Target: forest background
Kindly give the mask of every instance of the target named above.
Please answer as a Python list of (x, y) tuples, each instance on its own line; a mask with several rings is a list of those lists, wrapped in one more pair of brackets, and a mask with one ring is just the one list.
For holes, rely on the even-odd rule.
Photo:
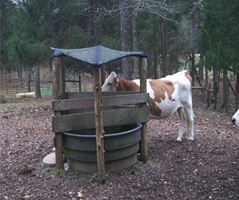
[[(25, 78), (34, 74), (39, 77), (40, 69), (51, 68), (51, 58), (52, 52), (51, 47), (70, 49), (82, 48), (99, 45), (118, 50), (129, 51), (144, 51), (148, 56), (148, 63), (147, 76), (151, 78), (163, 77), (185, 68), (190, 71), (193, 78), (193, 86), (195, 81), (195, 71), (199, 76), (200, 80), (208, 80), (209, 71), (213, 74), (214, 88), (220, 78), (223, 78), (223, 99), (222, 108), (227, 104), (228, 78), (238, 78), (239, 64), (239, 0), (224, 1), (204, 0), (102, 0), (72, 0), (68, 1), (62, 0), (1, 0), (0, 9), (0, 78), (11, 77), (15, 74), (20, 78)], [(114, 70), (128, 80), (138, 76), (137, 58), (126, 58), (121, 61), (116, 61), (106, 65), (106, 72)], [(92, 68), (86, 64), (69, 59), (65, 59), (65, 64), (67, 71), (74, 79), (81, 73), (92, 73)], [(238, 106), (238, 84), (236, 84), (236, 109)]]

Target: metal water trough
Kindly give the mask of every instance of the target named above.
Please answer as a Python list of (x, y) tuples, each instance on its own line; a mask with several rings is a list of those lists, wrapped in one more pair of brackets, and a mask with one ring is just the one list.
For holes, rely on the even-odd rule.
[[(105, 156), (105, 163), (106, 171), (116, 171), (130, 167), (137, 163), (138, 157), (137, 159), (139, 148), (139, 143), (141, 139), (141, 129), (142, 125), (138, 122), (137, 124), (125, 125), (106, 127), (104, 128), (105, 132), (104, 140)], [(97, 163), (96, 142), (95, 129), (86, 129), (88, 130), (83, 130), (67, 132), (63, 132), (63, 140), (64, 152), (67, 159), (68, 164), (74, 169), (84, 172), (97, 172)]]

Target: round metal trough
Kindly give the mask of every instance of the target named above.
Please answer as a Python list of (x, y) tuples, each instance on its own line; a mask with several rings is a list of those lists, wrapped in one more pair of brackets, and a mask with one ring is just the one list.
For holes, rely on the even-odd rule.
[[(104, 138), (105, 160), (105, 167), (106, 171), (116, 171), (130, 167), (137, 163), (137, 156), (139, 149), (139, 143), (141, 139), (141, 127), (143, 126), (139, 123), (137, 124), (125, 125), (108, 127), (104, 127), (105, 133)], [(64, 152), (67, 159), (68, 164), (74, 169), (84, 172), (96, 172), (97, 170), (96, 142), (95, 129), (86, 129), (88, 130), (83, 130), (67, 132), (63, 132), (63, 140)]]

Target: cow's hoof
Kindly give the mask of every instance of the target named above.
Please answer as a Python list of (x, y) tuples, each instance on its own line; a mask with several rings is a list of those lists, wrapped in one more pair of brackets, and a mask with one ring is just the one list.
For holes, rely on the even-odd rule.
[(193, 141), (194, 141), (194, 138), (193, 137), (189, 137), (188, 140)]
[(177, 139), (176, 141), (178, 142), (182, 142), (182, 139), (178, 138)]

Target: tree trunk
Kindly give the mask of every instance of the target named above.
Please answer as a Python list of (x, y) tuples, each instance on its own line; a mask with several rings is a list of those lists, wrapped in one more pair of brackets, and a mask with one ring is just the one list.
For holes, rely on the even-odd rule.
[(199, 68), (199, 78), (202, 82), (204, 80), (204, 76), (203, 71), (204, 73), (203, 59), (203, 54), (200, 54)]
[(227, 73), (227, 69), (224, 68), (223, 71), (223, 102), (221, 107), (224, 108), (226, 108), (227, 103), (228, 89), (228, 82), (227, 78), (228, 80)]
[[(127, 7), (127, 0), (119, 0), (120, 16), (121, 33), (121, 37), (122, 51), (129, 51), (130, 49), (130, 42), (129, 25), (129, 13)], [(130, 79), (130, 70), (131, 62), (130, 57), (126, 57), (122, 59), (122, 66), (123, 74), (123, 78), (128, 79), (126, 80)]]
[(209, 69), (205, 68), (205, 87), (208, 87), (208, 70)]
[(94, 46), (98, 44), (98, 41), (96, 27), (96, 18), (95, 20), (96, 13), (95, 4), (96, 6), (96, 1), (94, 0), (90, 0), (90, 31), (93, 39), (91, 43), (93, 47)]
[[(18, 62), (16, 62), (16, 69), (18, 73), (18, 78), (22, 79), (22, 68), (20, 63)], [(12, 77), (11, 76), (11, 78), (12, 78)]]
[(195, 84), (195, 70), (194, 72), (195, 68), (195, 58), (196, 42), (196, 37), (195, 28), (196, 30), (195, 25), (195, 24), (196, 23), (192, 22), (192, 29), (191, 40), (192, 56), (192, 86), (196, 85)]
[(36, 99), (37, 99), (41, 98), (40, 83), (40, 69), (38, 64), (36, 62), (35, 73), (35, 85), (36, 95)]
[(155, 79), (159, 78), (157, 76), (157, 55), (158, 54), (154, 53), (154, 79)]
[[(154, 71), (154, 79), (158, 79), (156, 78), (160, 77), (160, 71), (159, 69), (159, 73), (158, 75), (157, 66), (157, 52), (154, 51), (153, 57), (154, 56), (153, 60), (155, 61), (153, 61), (154, 65), (153, 63)], [(158, 36), (157, 32), (159, 27), (155, 26), (154, 27), (154, 37), (157, 38)]]
[(163, 19), (163, 22), (161, 24), (161, 38), (162, 54), (162, 69), (161, 67), (162, 73), (162, 77), (165, 77), (167, 74), (167, 44), (166, 40), (167, 26), (166, 22)]
[(238, 107), (239, 101), (239, 72), (237, 72), (236, 85), (236, 99), (235, 108), (235, 112), (238, 110), (239, 106)]
[[(219, 85), (220, 81), (220, 71), (216, 69), (215, 64), (213, 67), (213, 87), (216, 88), (217, 88), (217, 93), (219, 93), (220, 87), (219, 88), (220, 84)], [(214, 91), (214, 95), (215, 97), (215, 93)]]
[(192, 66), (191, 64), (192, 68), (191, 74), (192, 78), (192, 86), (196, 85), (195, 84), (195, 52), (193, 48), (192, 50), (192, 61), (191, 59), (192, 63)]
[(27, 92), (31, 92), (31, 88), (30, 84), (31, 74), (29, 68), (27, 71), (27, 88), (28, 86)]
[[(137, 26), (136, 15), (133, 8), (132, 20), (133, 36), (133, 51), (137, 52), (138, 51), (137, 38)], [(134, 77), (135, 79), (138, 78), (138, 57), (135, 57), (134, 55)], [(133, 2), (134, 4), (134, 1)]]

